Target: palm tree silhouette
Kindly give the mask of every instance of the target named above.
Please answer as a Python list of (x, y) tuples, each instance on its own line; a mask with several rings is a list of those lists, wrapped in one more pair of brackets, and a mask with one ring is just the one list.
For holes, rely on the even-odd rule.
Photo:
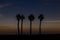
[(32, 32), (32, 21), (36, 18), (31, 14), (32, 15), (28, 16), (28, 18), (30, 22), (30, 36)]
[(18, 23), (17, 25), (18, 29), (18, 37), (19, 35), (19, 22), (21, 17), (20, 14), (17, 14), (16, 16)]
[(40, 14), (38, 17), (39, 21), (40, 19), (39, 30), (39, 34), (41, 34), (41, 23), (44, 18), (43, 14)]
[(23, 21), (25, 18), (23, 14), (21, 17), (21, 36), (23, 32)]

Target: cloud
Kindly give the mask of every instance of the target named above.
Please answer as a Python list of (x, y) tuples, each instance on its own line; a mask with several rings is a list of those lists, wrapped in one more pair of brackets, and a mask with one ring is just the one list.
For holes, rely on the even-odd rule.
[(55, 20), (53, 21), (42, 21), (45, 22), (60, 22), (60, 20)]
[(10, 3), (6, 3), (8, 4), (1, 4), (0, 7), (1, 8), (7, 7), (13, 5)]

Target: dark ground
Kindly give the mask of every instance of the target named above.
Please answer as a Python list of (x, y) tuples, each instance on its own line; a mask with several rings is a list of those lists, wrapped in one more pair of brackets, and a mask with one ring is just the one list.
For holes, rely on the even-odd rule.
[(17, 39), (22, 40), (33, 40), (31, 39), (35, 40), (39, 40), (46, 39), (44, 40), (48, 39), (46, 40), (51, 39), (60, 39), (60, 34), (44, 34), (40, 35), (30, 35), (32, 36), (28, 35), (19, 35), (19, 39), (17, 35), (0, 35), (0, 40), (19, 40)]

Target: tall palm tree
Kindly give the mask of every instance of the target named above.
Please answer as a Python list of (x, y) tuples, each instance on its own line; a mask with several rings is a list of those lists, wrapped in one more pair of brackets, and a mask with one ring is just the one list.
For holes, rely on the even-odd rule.
[(21, 17), (20, 14), (17, 14), (16, 16), (18, 23), (17, 25), (18, 29), (18, 37), (19, 35), (19, 22)]
[(21, 15), (21, 36), (23, 32), (23, 21), (25, 18), (25, 16), (23, 15)]
[(32, 13), (29, 17), (28, 15), (28, 18), (30, 22), (30, 36), (32, 32), (32, 22), (35, 18)]
[(39, 30), (39, 34), (41, 34), (41, 23), (44, 18), (43, 14), (40, 14), (38, 17), (39, 21), (40, 19)]

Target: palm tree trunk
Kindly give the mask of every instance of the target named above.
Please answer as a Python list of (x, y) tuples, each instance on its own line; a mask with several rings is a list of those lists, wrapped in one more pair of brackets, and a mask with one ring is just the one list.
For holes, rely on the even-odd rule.
[(41, 34), (41, 22), (40, 20), (39, 31), (40, 36)]
[(21, 20), (21, 36), (23, 32), (23, 20)]
[(30, 21), (30, 36), (32, 33), (32, 21)]
[(18, 22), (18, 26), (17, 24), (18, 28), (18, 38), (19, 36), (19, 19)]

